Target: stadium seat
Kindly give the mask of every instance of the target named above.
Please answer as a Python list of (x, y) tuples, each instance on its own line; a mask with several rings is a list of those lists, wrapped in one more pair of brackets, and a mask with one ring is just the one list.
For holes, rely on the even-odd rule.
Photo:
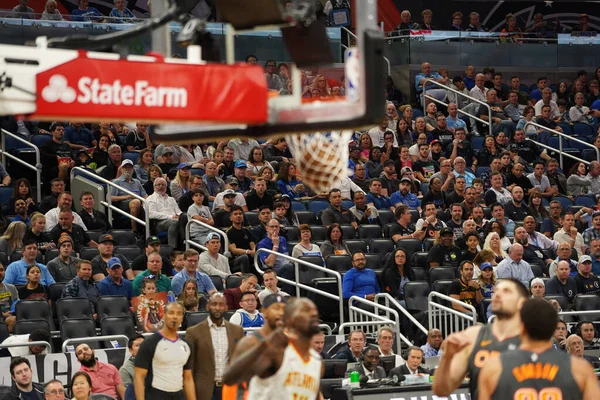
[(306, 224), (313, 225), (317, 223), (316, 217), (314, 212), (307, 210), (303, 210), (301, 211), (297, 211), (295, 212), (297, 217), (300, 224)]
[(586, 150), (582, 150), (582, 158), (587, 161), (599, 161), (597, 152), (593, 149), (584, 149)]
[(559, 123), (558, 126), (562, 129), (563, 133), (570, 135), (574, 133), (573, 132), (570, 124), (566, 123)]
[(254, 211), (249, 211), (244, 213), (244, 216), (250, 227), (251, 226), (257, 226), (261, 223), (260, 222), (258, 218), (258, 212)]
[(348, 209), (349, 209), (355, 206), (352, 200), (342, 200), (342, 207)]
[(80, 258), (84, 260), (88, 260), (90, 261), (95, 257), (99, 255), (99, 248), (83, 247), (80, 252)]
[[(322, 378), (320, 382), (320, 391), (323, 396), (323, 398), (327, 399), (332, 398), (334, 389), (336, 389), (342, 386), (342, 378)], [(323, 361), (328, 361), (327, 359)]]
[(571, 305), (570, 307), (569, 301), (565, 296), (559, 295), (546, 295), (544, 299), (549, 300), (553, 299), (557, 301), (563, 311), (567, 311), (571, 310)]
[(324, 376), (323, 377), (327, 379), (338, 378), (343, 378), (347, 369), (347, 360), (345, 363), (343, 359), (323, 359)]
[(396, 249), (402, 249), (406, 252), (407, 258), (411, 257), (417, 252), (422, 251), (423, 247), (421, 242), (417, 239), (401, 239), (396, 244)]
[(9, 333), (8, 327), (5, 322), (1, 321), (0, 322), (0, 343), (2, 343), (5, 339), (9, 337), (10, 334)]
[(121, 317), (130, 318), (131, 316), (129, 301), (125, 296), (116, 295), (114, 296), (101, 296), (98, 298), (97, 309), (97, 315), (98, 321), (102, 322), (103, 319), (109, 317)]
[(202, 322), (208, 318), (209, 314), (208, 312), (202, 311), (200, 312), (192, 312), (186, 313), (185, 317), (185, 321), (188, 328)]
[(62, 298), (56, 302), (56, 307), (57, 317), (60, 325), (64, 320), (70, 319), (85, 318), (93, 319), (91, 310), (89, 302), (86, 298)]
[(46, 251), (45, 256), (45, 264), (59, 256), (59, 249), (50, 249)]
[(429, 252), (434, 245), (435, 238), (425, 238), (423, 241), (423, 251), (425, 252)]
[(45, 143), (51, 140), (52, 140), (52, 136), (47, 134), (36, 134), (31, 137), (31, 143), (35, 145), (35, 146), (39, 148), (40, 147)]
[[(10, 255), (10, 261), (12, 262), (21, 260), (23, 256), (21, 251), (15, 250)], [(36, 262), (43, 264), (43, 256), (42, 252), (38, 252), (36, 258)]]
[(319, 212), (329, 207), (329, 202), (321, 200), (314, 200), (309, 202), (308, 209), (317, 215), (319, 214)]
[(427, 282), (419, 281), (415, 281), (413, 282), (407, 282), (404, 287), (404, 297), (406, 304), (406, 308), (411, 311), (423, 311), (427, 310), (428, 306), (428, 296), (431, 290), (429, 285)]
[[(313, 301), (317, 307), (321, 319), (325, 321), (339, 321), (339, 303), (327, 297), (312, 292), (308, 292), (307, 297)], [(313, 279), (312, 283), (314, 288), (333, 294), (338, 294), (338, 285), (336, 277), (328, 277), (326, 278), (321, 278)]]
[(473, 149), (475, 150), (479, 150), (483, 148), (484, 141), (485, 137), (483, 136), (473, 136), (471, 139), (471, 144)]
[(317, 225), (313, 225), (312, 227), (311, 225), (312, 233), (312, 240), (315, 241), (323, 241), (327, 240), (327, 229), (325, 226)]
[(341, 229), (343, 233), (343, 237), (345, 241), (346, 240), (355, 239), (357, 233), (355, 228), (351, 225), (340, 225)]
[(581, 196), (577, 196), (575, 199), (575, 205), (587, 207), (591, 207), (591, 208), (595, 207), (596, 202), (594, 200), (591, 196), (583, 195)]
[(3, 266), (8, 267), (8, 266), (10, 263), (8, 255), (4, 252), (0, 252), (0, 264), (1, 262)]
[(287, 240), (290, 241), (299, 241), (300, 239), (299, 240), (300, 235), (297, 227), (293, 226), (288, 226), (290, 227), (286, 227), (285, 230), (287, 236)]
[(381, 239), (371, 239), (369, 242), (369, 253), (376, 253), (384, 256), (388, 253), (394, 251), (394, 244), (392, 240), (383, 238)]
[(306, 209), (306, 205), (305, 207), (304, 203), (296, 201), (292, 201), (291, 203), (292, 211), (296, 211), (294, 212), (301, 211), (305, 211)]
[(365, 253), (366, 259), (366, 268), (379, 271), (379, 270), (383, 270), (384, 266), (381, 255), (376, 253), (367, 253), (366, 255)]
[(333, 270), (339, 272), (343, 274), (352, 268), (351, 256), (347, 255), (330, 255), (326, 261), (326, 265), (328, 269)]
[(119, 246), (114, 248), (114, 253), (117, 254), (124, 256), (129, 262), (130, 263), (132, 263), (135, 258), (143, 254), (142, 250), (137, 246)]
[(554, 196), (552, 199), (552, 201), (559, 201), (561, 204), (563, 208), (563, 210), (567, 210), (567, 209), (574, 204), (572, 202), (568, 197), (564, 196)]
[(592, 127), (586, 124), (581, 123), (577, 123), (573, 125), (573, 132), (575, 135), (582, 136), (590, 137), (594, 136), (594, 132), (592, 131)]
[[(60, 329), (61, 341), (64, 343), (67, 339), (71, 339), (88, 337), (92, 337), (96, 336), (95, 324), (93, 320), (85, 318), (78, 319), (74, 318), (74, 319), (63, 320), (60, 325)], [(100, 347), (100, 343), (97, 341), (91, 341), (87, 343), (92, 349), (96, 349)], [(77, 343), (72, 345), (76, 347)]]
[[(117, 335), (124, 335), (130, 338), (134, 336), (136, 332), (135, 326), (131, 317), (125, 317), (112, 316), (103, 318), (100, 324), (101, 334), (102, 336)], [(111, 342), (113, 341), (104, 341), (104, 348), (114, 348), (115, 346)], [(126, 345), (125, 341), (117, 340), (118, 344), (122, 347), (125, 347)]]
[(357, 240), (344, 240), (352, 254), (358, 251), (362, 251), (363, 253), (367, 253), (368, 251), (367, 244), (365, 240), (355, 239)]
[(235, 312), (236, 311), (231, 310), (224, 312), (223, 318), (227, 321), (229, 321), (231, 317), (232, 317)]
[(424, 196), (428, 193), (429, 185), (429, 183), (427, 182), (422, 182), (420, 188), (423, 196)]
[(136, 165), (139, 158), (139, 152), (125, 152), (124, 154), (123, 152), (122, 158), (123, 160), (127, 159), (132, 161), (134, 165)]
[(413, 270), (415, 274), (415, 281), (427, 281), (427, 273), (425, 268), (417, 267), (413, 267)]
[(226, 279), (226, 287), (227, 289), (236, 288), (240, 286), (242, 281), (242, 277), (241, 276), (233, 275), (229, 275)]
[(413, 267), (419, 268), (423, 268), (426, 272), (429, 268), (427, 262), (428, 253), (419, 251), (413, 254)]
[(167, 259), (170, 259), (172, 252), (173, 254), (174, 249), (173, 247), (167, 244), (161, 244), (159, 251), (159, 254)]
[(131, 230), (112, 230), (108, 232), (113, 236), (115, 242), (115, 246), (137, 246), (137, 241), (134, 234)]
[(600, 321), (600, 297), (596, 294), (580, 294), (575, 297), (574, 302), (574, 309), (578, 311), (599, 311), (598, 313), (590, 314), (583, 314), (579, 316), (579, 320), (581, 321), (585, 320), (590, 321)]
[(222, 292), (224, 291), (223, 280), (220, 276), (216, 275), (210, 275), (211, 280), (217, 291)]
[(43, 329), (49, 332), (52, 330), (50, 325), (47, 320), (43, 319), (32, 319), (30, 320), (17, 320), (15, 324), (13, 332), (15, 335), (19, 335), (30, 334), (34, 331), (38, 329)]
[(45, 320), (48, 324), (50, 330), (53, 330), (54, 326), (52, 318), (52, 313), (50, 305), (46, 301), (32, 300), (22, 300), (17, 302), (15, 308), (15, 314), (17, 321), (36, 320)]
[(64, 288), (66, 284), (66, 282), (62, 282), (58, 283), (55, 283), (51, 285), (50, 284), (48, 288), (49, 290), (49, 294), (51, 303), (52, 315), (56, 317), (56, 302), (62, 297), (62, 293)]
[(541, 265), (533, 263), (530, 263), (530, 266), (533, 273), (535, 277), (542, 277), (544, 274), (544, 269)]
[(450, 267), (437, 267), (429, 269), (429, 282), (434, 283), (439, 280), (454, 280), (456, 277), (456, 273), (454, 268)]
[(381, 238), (382, 236), (382, 231), (380, 226), (379, 225), (371, 224), (367, 224), (363, 225), (360, 225), (358, 229), (358, 237), (361, 239), (374, 239)]
[(491, 168), (489, 167), (484, 166), (480, 167), (477, 167), (476, 171), (475, 173), (476, 177), (481, 177), (481, 175), (485, 172)]
[(413, 108), (413, 120), (415, 120), (419, 117), (422, 117), (423, 115), (423, 111), (417, 108)]
[(205, 172), (204, 169), (200, 168), (190, 168), (190, 176), (196, 175), (201, 177), (204, 176)]
[(431, 286), (431, 291), (433, 291), (446, 295), (448, 295), (450, 286), (453, 282), (455, 279), (450, 280), (448, 279), (441, 279), (443, 280), (438, 280), (434, 282)]
[(378, 210), (378, 213), (379, 219), (382, 225), (383, 226), (388, 225), (387, 224), (395, 222), (395, 219), (394, 214), (391, 210), (385, 209), (381, 209), (383, 210)]

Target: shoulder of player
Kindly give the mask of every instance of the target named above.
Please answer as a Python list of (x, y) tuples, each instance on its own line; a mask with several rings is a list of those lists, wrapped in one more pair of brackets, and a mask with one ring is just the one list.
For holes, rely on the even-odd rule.
[(233, 356), (233, 362), (237, 358), (244, 354), (244, 353), (260, 343), (260, 340), (255, 335), (249, 335), (251, 336), (246, 336), (239, 341), (236, 347), (235, 352)]
[(592, 389), (600, 393), (600, 390), (598, 389), (597, 380), (594, 370), (591, 364), (585, 359), (571, 356), (571, 373), (580, 389), (584, 392), (588, 389)]
[(472, 344), (474, 344), (480, 332), (484, 327), (484, 325), (480, 324), (478, 324), (470, 327), (462, 331), (452, 334), (458, 336), (462, 339), (468, 341)]

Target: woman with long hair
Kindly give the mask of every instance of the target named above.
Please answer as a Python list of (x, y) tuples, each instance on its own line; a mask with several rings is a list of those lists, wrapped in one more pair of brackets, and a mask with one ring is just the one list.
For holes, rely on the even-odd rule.
[(404, 301), (404, 287), (406, 283), (415, 280), (415, 274), (405, 250), (401, 249), (396, 249), (384, 267), (382, 280), (383, 282), (384, 290), (398, 300), (403, 307), (407, 306)]
[(34, 264), (27, 267), (26, 272), (27, 284), (18, 289), (19, 299), (22, 300), (40, 300), (44, 301), (49, 302), (50, 296), (48, 287), (40, 283), (42, 274), (41, 269), (38, 265)]
[(396, 137), (399, 147), (404, 145), (409, 146), (413, 144), (412, 135), (412, 130), (409, 124), (403, 118), (398, 121), (396, 132)]
[(92, 392), (92, 382), (90, 376), (86, 372), (82, 371), (77, 371), (73, 376), (71, 382), (71, 388), (72, 400), (90, 400)]
[(491, 232), (486, 236), (484, 244), (483, 249), (490, 250), (494, 253), (495, 257), (494, 262), (492, 262), (492, 265), (496, 265), (506, 258), (507, 254), (502, 248), (500, 242), (500, 235), (496, 232)]
[[(158, 165), (154, 164), (149, 167), (148, 172), (148, 179), (144, 185), (143, 183), (143, 186), (149, 196), (154, 193), (154, 189), (153, 184), (155, 179), (159, 177), (163, 177), (163, 171)], [(169, 193), (170, 192), (170, 188), (168, 187), (167, 189)]]
[(327, 240), (321, 245), (320, 249), (322, 254), (325, 259), (330, 255), (352, 255), (348, 247), (343, 238), (343, 232), (341, 228), (340, 224), (335, 223), (330, 225), (327, 229)]
[(179, 296), (177, 297), (177, 301), (184, 305), (187, 299), (191, 298), (195, 298), (198, 304), (199, 299), (198, 290), (198, 285), (195, 279), (188, 279), (184, 284), (181, 292)]
[(96, 169), (100, 168), (100, 167), (108, 165), (109, 159), (108, 148), (111, 144), (110, 141), (110, 137), (104, 134), (99, 137), (96, 146), (92, 154), (93, 161), (96, 165)]
[(427, 131), (427, 125), (426, 120), (422, 117), (417, 117), (415, 121), (415, 126), (413, 131), (412, 136), (413, 143), (417, 141), (419, 134), (425, 134), (427, 137), (429, 143), (432, 139), (432, 135)]
[(151, 149), (143, 149), (139, 154), (138, 160), (136, 165), (134, 166), (134, 170), (138, 180), (143, 184), (147, 182), (149, 178), (149, 170), (153, 163), (153, 154)]
[(568, 173), (567, 184), (567, 196), (574, 196), (585, 195), (590, 192), (591, 180), (587, 176), (587, 166), (582, 162), (576, 162), (570, 169)]
[(285, 214), (284, 216), (287, 222), (287, 226), (298, 226), (300, 225), (299, 220), (296, 213), (294, 212), (292, 208), (291, 199), (286, 195), (282, 195), (277, 201), (282, 203), (285, 209)]
[(106, 122), (100, 122), (98, 125), (98, 129), (94, 133), (94, 138), (98, 141), (100, 137), (104, 135), (108, 136), (109, 140), (109, 146), (113, 144), (118, 144), (116, 145), (122, 146), (120, 139), (110, 127), (110, 123)]
[(500, 245), (501, 249), (506, 250), (510, 247), (511, 243), (509, 239), (506, 235), (506, 230), (505, 226), (497, 221), (490, 221), (485, 227), (483, 237), (487, 238), (490, 232), (495, 232), (499, 235), (500, 239)]
[(484, 262), (481, 266), (479, 275), (477, 278), (477, 282), (481, 289), (484, 298), (491, 299), (497, 280), (492, 264), (488, 262)]
[(23, 242), (30, 240), (35, 240), (37, 244), (39, 250), (43, 252), (50, 249), (56, 248), (56, 246), (50, 237), (48, 233), (45, 232), (46, 216), (40, 212), (36, 212), (31, 215), (30, 221), (30, 225), (29, 229), (27, 229), (23, 238)]
[(9, 200), (7, 205), (9, 215), (15, 215), (14, 204), (15, 202), (20, 199), (25, 201), (27, 208), (27, 213), (30, 214), (38, 210), (36, 203), (33, 198), (33, 196), (30, 182), (25, 178), (21, 178), (16, 180), (14, 184), (12, 197)]
[(473, 258), (474, 267), (475, 265), (473, 279), (477, 279), (477, 278), (481, 272), (480, 270), (480, 266), (487, 262), (493, 265), (495, 258), (495, 254), (490, 250), (483, 249)]
[(477, 154), (478, 166), (485, 167), (489, 167), (493, 158), (500, 155), (500, 151), (496, 145), (495, 137), (491, 135), (485, 136), (483, 147)]
[(247, 176), (253, 179), (255, 179), (256, 176), (263, 167), (269, 167), (274, 173), (274, 170), (271, 164), (265, 160), (264, 151), (260, 146), (255, 146), (250, 150), (247, 163)]
[(279, 63), (276, 68), (276, 72), (277, 74), (280, 78), (282, 82), (282, 87), (286, 88), (289, 80), (290, 80), (290, 69), (287, 63)]
[(506, 150), (510, 139), (509, 139), (503, 131), (499, 131), (497, 135), (496, 136), (496, 146), (500, 152)]
[(23, 240), (27, 227), (25, 223), (18, 221), (16, 221), (9, 224), (8, 227), (2, 236), (0, 236), (0, 252), (4, 252), (8, 256), (16, 250), (20, 250), (23, 244)]
[(538, 134), (538, 129), (533, 125), (526, 125), (530, 122), (536, 123), (535, 110), (533, 106), (527, 105), (523, 110), (523, 117), (517, 122), (516, 130), (523, 130), (527, 136), (534, 136)]
[(370, 154), (372, 150), (374, 147), (371, 136), (367, 133), (362, 133), (359, 138), (359, 147), (361, 151), (361, 160), (363, 163), (367, 162), (370, 158)]
[(568, 105), (569, 101), (569, 88), (566, 82), (565, 81), (561, 81), (558, 85), (556, 93), (553, 93), (552, 98), (552, 100), (556, 102), (559, 100), (564, 100)]
[(286, 194), (293, 200), (295, 200), (308, 195), (308, 192), (300, 180), (297, 179), (296, 172), (296, 168), (294, 164), (287, 162), (282, 162), (279, 169), (277, 184), (279, 193)]
[(410, 168), (412, 171), (413, 162), (410, 156), (409, 150), (409, 146), (407, 145), (400, 146), (399, 156), (399, 160), (397, 164), (396, 162), (396, 167), (398, 175), (400, 175), (398, 171), (406, 167)]
[(189, 191), (190, 175), (191, 166), (184, 163), (180, 163), (177, 167), (177, 172), (175, 178), (171, 181), (170, 185), (171, 195), (176, 201), (179, 201), (183, 195)]
[(268, 166), (264, 166), (258, 171), (257, 176), (264, 178), (267, 186), (267, 190), (266, 192), (275, 198), (280, 196), (278, 183), (273, 179), (274, 175), (274, 171), (272, 167)]
[(528, 209), (528, 214), (535, 218), (537, 223), (542, 223), (544, 219), (550, 217), (549, 213), (545, 206), (542, 203), (542, 197), (538, 192), (532, 192), (529, 198)]
[(331, 97), (331, 92), (326, 78), (321, 74), (317, 74), (315, 78), (311, 87), (311, 93), (314, 93), (315, 90), (319, 92), (321, 98), (326, 97)]
[(414, 130), (413, 111), (412, 106), (408, 105), (399, 106), (399, 110), (402, 116), (401, 119), (405, 121), (412, 132), (413, 129)]

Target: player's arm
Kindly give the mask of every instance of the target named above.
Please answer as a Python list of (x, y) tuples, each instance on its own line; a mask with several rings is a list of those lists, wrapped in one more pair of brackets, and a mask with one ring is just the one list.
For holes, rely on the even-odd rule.
[(436, 377), (445, 377), (442, 379), (434, 379), (432, 389), (435, 395), (440, 396), (449, 396), (463, 381), (468, 369), (468, 360), (472, 347), (482, 326), (474, 326), (466, 330), (453, 334), (447, 337), (442, 346), (443, 354), (435, 373)]
[(478, 400), (491, 400), (491, 396), (495, 391), (497, 387), (498, 380), (500, 376), (502, 369), (500, 358), (498, 357), (488, 361), (481, 370), (479, 375), (478, 384)]
[(134, 387), (136, 398), (145, 399), (145, 379), (149, 370), (143, 368), (135, 367), (134, 372)]
[(598, 380), (591, 365), (586, 359), (571, 357), (571, 371), (583, 395), (583, 400), (595, 400), (600, 399), (600, 388), (598, 384)]
[(191, 369), (184, 369), (183, 374), (183, 383), (185, 395), (186, 400), (196, 400), (196, 394), (194, 381), (192, 371)]

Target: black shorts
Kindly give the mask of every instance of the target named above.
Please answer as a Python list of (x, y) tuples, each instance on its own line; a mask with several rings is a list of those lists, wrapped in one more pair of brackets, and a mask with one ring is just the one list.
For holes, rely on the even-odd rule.
[(176, 392), (167, 392), (156, 389), (151, 387), (147, 387), (145, 394), (145, 400), (184, 400), (185, 398), (183, 390)]

